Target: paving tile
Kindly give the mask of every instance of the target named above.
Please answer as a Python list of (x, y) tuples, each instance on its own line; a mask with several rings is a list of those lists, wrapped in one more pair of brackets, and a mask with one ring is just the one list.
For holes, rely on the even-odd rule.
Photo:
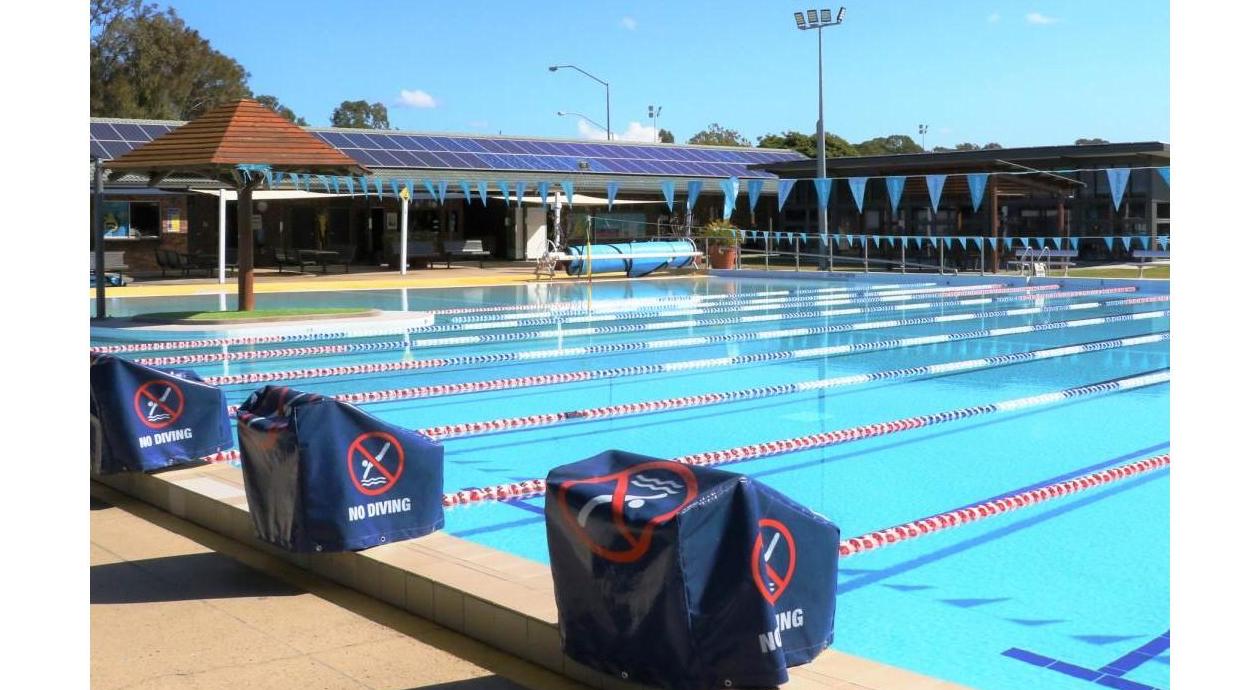
[(469, 661), (451, 656), (439, 649), (408, 638), (401, 638), (337, 648), (314, 654), (314, 658), (339, 672), (372, 688), (412, 688), (441, 683), (449, 683), (490, 676), (491, 672)]

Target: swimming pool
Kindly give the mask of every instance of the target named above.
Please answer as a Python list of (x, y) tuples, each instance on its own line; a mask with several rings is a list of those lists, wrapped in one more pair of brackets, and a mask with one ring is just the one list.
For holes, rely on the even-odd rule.
[[(276, 371), (340, 367), (342, 374), (289, 380), (294, 388), (336, 394), (426, 386), (421, 396), (366, 404), (365, 409), (395, 423), (421, 429), (509, 418), (510, 431), (445, 438), (448, 490), (541, 478), (548, 468), (614, 448), (663, 457), (742, 446), (1031, 396), (1168, 368), (1168, 342), (1160, 338), (1076, 354), (981, 366), (941, 374), (913, 373), (857, 383), (850, 377), (1168, 332), (1167, 304), (1154, 286), (1135, 292), (1108, 292), (1098, 281), (1070, 282), (1055, 290), (1021, 291), (1018, 284), (972, 294), (934, 291), (947, 285), (887, 287), (901, 278), (827, 282), (773, 278), (683, 278), (580, 284), (258, 295), (258, 306), (331, 305), (413, 310), (502, 307), (496, 310), (439, 314), (435, 328), (503, 320), (508, 306), (547, 304), (549, 309), (525, 311), (514, 328), (426, 332), (295, 345), (399, 343), (372, 351), (189, 364), (203, 375), (244, 377), (225, 388), (235, 404), (260, 384), (245, 377)], [(841, 563), (835, 648), (979, 688), (1168, 687), (1168, 476), (1165, 470), (1019, 512), (850, 558)], [(736, 463), (725, 469), (751, 474), (833, 520), (851, 536), (1168, 450), (1168, 384), (1159, 384), (945, 422), (918, 429)], [(477, 504), (448, 511), (449, 533), (534, 560), (547, 561), (540, 499)], [(847, 383), (655, 412), (550, 423), (533, 415), (841, 378)], [(218, 297), (121, 299), (111, 310), (164, 311), (215, 307)], [(443, 338), (508, 333), (546, 334), (529, 338), (440, 346)], [(441, 396), (431, 387), (486, 381), (495, 389)], [(595, 321), (559, 311), (590, 296)], [(221, 353), (218, 348), (127, 355), (133, 358)], [(289, 344), (230, 347), (230, 353), (272, 352)], [(646, 308), (644, 319), (619, 318), (628, 306)], [(384, 364), (398, 370), (364, 374), (352, 368)], [(1031, 289), (1061, 284), (1043, 279)], [(873, 288), (862, 296), (840, 291)]]

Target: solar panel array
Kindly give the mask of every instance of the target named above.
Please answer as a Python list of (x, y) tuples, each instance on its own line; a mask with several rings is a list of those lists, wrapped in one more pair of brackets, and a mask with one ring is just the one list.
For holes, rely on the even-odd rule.
[[(346, 131), (342, 130), (312, 130), (313, 134), (362, 164), (374, 168), (402, 168), (534, 172), (597, 173), (627, 175), (773, 178), (773, 174), (745, 167), (752, 164), (807, 159), (800, 154), (788, 151), (718, 148), (696, 148), (673, 145), (649, 146), (617, 143), (571, 142), (528, 139)], [(91, 155), (109, 159), (114, 158), (172, 129), (176, 125), (91, 122)]]

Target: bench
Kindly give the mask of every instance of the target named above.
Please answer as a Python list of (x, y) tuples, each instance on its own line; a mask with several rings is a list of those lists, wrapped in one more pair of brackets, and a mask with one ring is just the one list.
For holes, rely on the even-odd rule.
[(1139, 262), (1139, 278), (1143, 277), (1146, 265), (1154, 260), (1170, 260), (1170, 252), (1158, 250), (1132, 250), (1131, 258)]
[(484, 259), (491, 256), (490, 252), (484, 250), (481, 238), (467, 240), (449, 240), (443, 242), (445, 260), (448, 269), (454, 259), (466, 259), (471, 260), (476, 258), (479, 262), (479, 268), (484, 267)]
[(211, 273), (212, 267), (205, 265), (202, 259), (172, 250), (156, 248), (155, 253), (157, 265), (161, 269), (162, 277), (166, 277), (168, 270), (180, 271), (184, 277), (189, 275), (192, 270), (203, 269)]
[[(409, 241), (407, 248), (407, 262), (410, 266), (417, 265), (423, 268), (429, 268), (434, 261), (438, 260), (443, 257), (435, 249), (434, 242), (424, 241)], [(398, 269), (400, 264), (399, 252), (400, 244), (397, 240), (392, 242), (390, 249), (390, 259), (389, 264)]]
[(300, 265), (320, 265), (324, 274), (328, 272), (328, 266), (334, 264), (343, 264), (345, 274), (350, 272), (350, 262), (355, 253), (355, 247), (349, 247), (331, 248), (323, 250), (301, 249), (295, 250)]
[(291, 250), (280, 248), (274, 248), (274, 257), (280, 272), (283, 272), (284, 266), (294, 266), (299, 272), (303, 272), (304, 267), (309, 267), (317, 265), (315, 261), (300, 254), (301, 250)]
[(1033, 248), (1020, 248), (1015, 251), (1016, 259), (1008, 262), (1008, 267), (1017, 266), (1022, 274), (1035, 263), (1044, 263), (1047, 271), (1057, 267), (1062, 267), (1066, 277), (1070, 268), (1075, 265), (1074, 259), (1079, 255), (1077, 250), (1052, 249), (1046, 248), (1039, 249)]

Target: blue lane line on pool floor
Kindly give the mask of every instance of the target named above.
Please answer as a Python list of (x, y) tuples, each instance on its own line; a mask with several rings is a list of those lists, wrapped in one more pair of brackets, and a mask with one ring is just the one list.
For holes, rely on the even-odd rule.
[(1124, 674), (1157, 657), (1170, 648), (1170, 630), (1125, 655), (1096, 670), (1061, 661), (1053, 658), (1014, 647), (1004, 651), (1001, 655), (1040, 667), (1092, 682), (1101, 686), (1126, 690), (1160, 690), (1156, 687), (1123, 678)]

